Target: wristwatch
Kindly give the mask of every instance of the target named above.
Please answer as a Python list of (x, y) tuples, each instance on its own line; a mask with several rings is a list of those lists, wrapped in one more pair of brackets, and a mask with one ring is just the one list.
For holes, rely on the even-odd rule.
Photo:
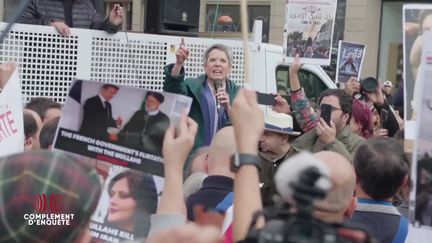
[(235, 153), (231, 158), (231, 171), (233, 172), (237, 172), (242, 165), (252, 165), (256, 166), (258, 170), (260, 170), (260, 166), (261, 160), (257, 155), (251, 154), (243, 154)]

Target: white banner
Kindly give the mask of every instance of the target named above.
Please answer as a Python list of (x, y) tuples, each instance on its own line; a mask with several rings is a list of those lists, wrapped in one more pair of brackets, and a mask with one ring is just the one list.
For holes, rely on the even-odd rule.
[(313, 0), (309, 1), (299, 0), (287, 0), (286, 15), (286, 19), (284, 29), (285, 36), (284, 37), (285, 55), (287, 56), (286, 60), (288, 63), (292, 63), (296, 54), (299, 54), (303, 63), (318, 65), (329, 65), (330, 63), (332, 43), (336, 10), (337, 0)]
[(18, 72), (18, 68), (16, 68), (6, 85), (0, 94), (0, 156), (6, 156), (10, 154), (21, 152), (24, 150), (24, 138), (23, 115), (22, 102), (21, 89), (19, 77)]

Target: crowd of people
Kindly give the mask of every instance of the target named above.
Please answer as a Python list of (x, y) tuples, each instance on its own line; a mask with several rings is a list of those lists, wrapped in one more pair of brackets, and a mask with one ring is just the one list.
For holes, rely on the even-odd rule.
[[(356, 78), (349, 79), (344, 89), (329, 89), (322, 92), (316, 107), (311, 104), (300, 84), (298, 73), (301, 68), (301, 58), (297, 55), (289, 70), (290, 100), (276, 94), (274, 110), (265, 115), (257, 102), (256, 92), (239, 86), (229, 79), (233, 61), (231, 50), (223, 44), (212, 45), (203, 54), (204, 75), (194, 78), (186, 78), (184, 65), (190, 54), (183, 38), (176, 52), (176, 63), (163, 67), (165, 76), (164, 91), (185, 95), (193, 99), (190, 114), (183, 114), (177, 126), (165, 124), (167, 117), (155, 118), (153, 131), (165, 132), (163, 144), (154, 143), (155, 150), (161, 151), (164, 159), (164, 184), (158, 205), (151, 204), (158, 195), (153, 183), (147, 191), (140, 190), (140, 182), (152, 179), (129, 170), (114, 177), (109, 184), (110, 208), (105, 220), (110, 224), (118, 223), (124, 230), (134, 232), (137, 224), (146, 229), (135, 233), (133, 242), (163, 243), (168, 242), (254, 242), (250, 235), (251, 229), (261, 232), (269, 227), (269, 221), (255, 214), (263, 210), (291, 206), (287, 220), (301, 207), (300, 203), (293, 203), (284, 191), (290, 185), (274, 182), (293, 175), (287, 165), (297, 165), (310, 160), (321, 164), (329, 171), (327, 192), (313, 202), (311, 213), (314, 218), (328, 224), (343, 226), (357, 224), (364, 236), (344, 235), (359, 242), (368, 242), (371, 238), (383, 242), (405, 242), (408, 230), (406, 207), (410, 165), (404, 150), (400, 134), (403, 130), (403, 122), (389, 101), (391, 84), (385, 83), (373, 92), (365, 92)], [(53, 149), (53, 142), (60, 118), (62, 106), (50, 98), (33, 98), (24, 108), (24, 152), (0, 158), (0, 242), (91, 242), (89, 223), (103, 189), (97, 175), (98, 168), (86, 158)], [(99, 29), (115, 32), (121, 23), (123, 9), (117, 5), (105, 20), (88, 9), (87, 1), (67, 1), (46, 0), (32, 1), (22, 21), (27, 23), (53, 25), (62, 35), (70, 35), (69, 26)], [(43, 192), (47, 194), (63, 193), (66, 208), (76, 212), (71, 226), (28, 226), (21, 215), (34, 211), (32, 194)], [(109, 100), (116, 94), (118, 86), (104, 85), (97, 96), (88, 99), (83, 106), (84, 116), (80, 132), (90, 136), (98, 129), (110, 139), (102, 120), (116, 127), (122, 124), (121, 117), (114, 119), (110, 112)], [(120, 133), (117, 139), (147, 130), (147, 113), (157, 112), (164, 98), (155, 92), (147, 92), (142, 110), (136, 112)], [(144, 214), (129, 215), (130, 221), (118, 220), (122, 204), (146, 208)], [(0, 89), (6, 86), (13, 69), (9, 63), (0, 66)], [(96, 123), (92, 119), (98, 115), (91, 108), (93, 98), (102, 108)], [(151, 135), (136, 141), (135, 145), (153, 142)], [(330, 106), (329, 122), (323, 118), (324, 106)], [(55, 11), (56, 15), (47, 15), (47, 9)], [(295, 131), (293, 123), (298, 123), (300, 129)]]

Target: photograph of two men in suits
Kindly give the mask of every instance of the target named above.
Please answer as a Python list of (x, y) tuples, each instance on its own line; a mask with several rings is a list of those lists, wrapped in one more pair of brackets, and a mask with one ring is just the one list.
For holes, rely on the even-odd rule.
[[(160, 110), (161, 106), (165, 99), (164, 94), (151, 91), (146, 91), (145, 96), (138, 110), (134, 112), (130, 119), (126, 123), (122, 128), (123, 120), (122, 115), (114, 119), (113, 114), (113, 107), (110, 101), (116, 96), (119, 91), (120, 87), (112, 84), (105, 84), (101, 86), (99, 94), (95, 96), (88, 98), (83, 105), (83, 117), (79, 132), (83, 135), (119, 144), (125, 146), (138, 149), (153, 155), (161, 156), (163, 138), (166, 130), (170, 124), (170, 120), (168, 116)], [(126, 109), (129, 107), (121, 107)]]

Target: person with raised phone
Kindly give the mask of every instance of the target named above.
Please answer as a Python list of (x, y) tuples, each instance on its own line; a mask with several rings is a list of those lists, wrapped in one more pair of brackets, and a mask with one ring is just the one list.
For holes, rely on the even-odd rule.
[[(292, 142), (292, 146), (286, 157), (288, 157), (302, 150), (306, 150), (314, 153), (327, 150), (336, 152), (342, 155), (351, 161), (356, 149), (364, 142), (363, 138), (353, 132), (350, 126), (352, 114), (352, 99), (344, 90), (336, 89), (327, 89), (321, 93), (318, 102), (317, 113), (313, 110), (307, 97), (299, 82), (298, 73), (301, 67), (299, 55), (296, 55), (294, 62), (290, 67), (289, 71), (291, 88), (291, 106), (292, 112), (300, 126), (305, 133)], [(288, 109), (288, 104), (284, 98), (279, 96), (275, 98), (276, 100), (275, 111), (285, 113)]]
[[(231, 169), (235, 171), (234, 190), (233, 237), (233, 242), (251, 242), (248, 233), (254, 218), (254, 214), (262, 210), (261, 197), (259, 187), (259, 169), (258, 146), (261, 135), (264, 131), (265, 126), (263, 113), (256, 100), (256, 93), (250, 90), (242, 89), (234, 101), (231, 115), (237, 148), (237, 154), (233, 156)], [(326, 167), (329, 173), (327, 179), (330, 180), (325, 197), (314, 200), (313, 217), (329, 224), (334, 223), (338, 224), (352, 216), (356, 206), (356, 199), (354, 193), (356, 178), (353, 166), (344, 156), (330, 151), (325, 151), (314, 154), (304, 153), (288, 160), (278, 172), (276, 182), (281, 193), (288, 191), (280, 188), (288, 187), (289, 182), (294, 182), (289, 173), (298, 169), (303, 170), (308, 167), (299, 162), (310, 163), (310, 159), (321, 165), (315, 168)], [(356, 232), (346, 234), (347, 239), (356, 239), (349, 242), (367, 242), (367, 233), (358, 228)], [(263, 217), (259, 217), (253, 227), (257, 229), (263, 229), (268, 226)], [(272, 229), (278, 229), (284, 232), (272, 232), (272, 237), (277, 233), (284, 233), (291, 230), (278, 224)], [(286, 218), (278, 218), (278, 220), (288, 220), (290, 216)], [(283, 195), (284, 199), (289, 195)], [(296, 208), (301, 208), (297, 204)], [(255, 237), (257, 232), (253, 232)], [(314, 228), (311, 224), (310, 229)]]
[(195, 143), (195, 148), (205, 145), (209, 145), (215, 133), (220, 129), (230, 124), (229, 113), (231, 104), (240, 87), (228, 78), (232, 69), (233, 61), (232, 53), (228, 46), (220, 44), (211, 45), (204, 53), (203, 60), (204, 74), (196, 78), (186, 78), (184, 65), (189, 56), (189, 50), (186, 45), (183, 37), (176, 52), (176, 62), (168, 65), (164, 67), (164, 71), (165, 79), (163, 87), (164, 91), (190, 96), (193, 100), (189, 115), (194, 120), (198, 123), (199, 127)]

